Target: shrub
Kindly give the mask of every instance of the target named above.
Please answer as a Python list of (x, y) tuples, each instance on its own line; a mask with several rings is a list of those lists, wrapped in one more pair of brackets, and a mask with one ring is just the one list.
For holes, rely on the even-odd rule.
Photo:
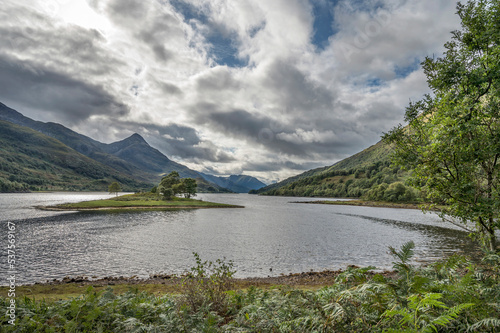
[(210, 261), (202, 261), (197, 253), (193, 253), (196, 262), (196, 266), (191, 268), (189, 273), (182, 279), (182, 289), (183, 293), (180, 299), (181, 306), (188, 306), (192, 312), (196, 312), (203, 308), (207, 308), (211, 311), (215, 311), (220, 315), (224, 315), (228, 312), (227, 291), (231, 290), (233, 283), (232, 278), (235, 272), (232, 260), (227, 263), (224, 260), (218, 259), (214, 262)]

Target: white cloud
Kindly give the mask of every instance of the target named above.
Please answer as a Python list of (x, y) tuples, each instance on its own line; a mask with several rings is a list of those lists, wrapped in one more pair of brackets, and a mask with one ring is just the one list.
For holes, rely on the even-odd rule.
[[(459, 27), (454, 3), (447, 0), (398, 0), (362, 1), (355, 8), (350, 1), (339, 1), (333, 9), (335, 33), (321, 51), (311, 42), (315, 33), (312, 4), (305, 0), (243, 0), (239, 1), (167, 0), (158, 1), (124, 0), (63, 0), (17, 1), (7, 0), (0, 15), (0, 100), (33, 118), (60, 122), (94, 138), (108, 142), (125, 137), (133, 132), (141, 132), (164, 153), (197, 170), (212, 170), (224, 174), (244, 172), (268, 180), (292, 175), (311, 167), (331, 164), (378, 141), (380, 134), (400, 122), (409, 99), (419, 99), (427, 90), (425, 77), (417, 65), (426, 56), (443, 52), (443, 43), (450, 39), (450, 31)], [(225, 56), (241, 62), (237, 67), (217, 65), (217, 56)], [(191, 18), (182, 8), (194, 10)], [(211, 45), (218, 38), (221, 45)]]

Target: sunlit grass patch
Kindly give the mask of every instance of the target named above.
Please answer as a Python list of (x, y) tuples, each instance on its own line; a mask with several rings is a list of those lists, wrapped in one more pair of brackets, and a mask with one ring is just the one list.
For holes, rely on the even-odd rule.
[(118, 208), (137, 209), (160, 208), (241, 208), (242, 206), (231, 205), (227, 204), (209, 202), (205, 201), (192, 199), (175, 197), (170, 200), (164, 200), (158, 195), (150, 193), (139, 193), (137, 194), (129, 194), (101, 200), (96, 200), (73, 203), (69, 203), (45, 207), (39, 207), (43, 209), (64, 210), (78, 210), (107, 209), (105, 208), (113, 209)]

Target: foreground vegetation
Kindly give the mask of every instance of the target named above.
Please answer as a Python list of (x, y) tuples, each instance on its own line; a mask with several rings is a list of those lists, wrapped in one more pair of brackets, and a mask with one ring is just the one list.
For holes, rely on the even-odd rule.
[[(434, 332), (498, 332), (500, 328), (500, 255), (492, 253), (486, 255), (480, 264), (476, 264), (458, 255), (425, 268), (414, 267), (409, 262), (412, 255), (413, 243), (406, 243), (399, 251), (391, 249), (395, 258), (394, 267), (398, 274), (396, 278), (368, 274), (369, 268), (350, 268), (338, 276), (333, 285), (314, 291), (294, 289), (284, 286), (266, 290), (253, 287), (243, 290), (233, 290), (232, 279), (234, 272), (231, 262), (218, 261), (214, 263), (203, 262), (196, 255), (196, 265), (184, 280), (180, 293), (159, 296), (134, 289), (117, 296), (109, 289), (97, 293), (91, 286), (84, 295), (64, 301), (35, 301), (28, 298), (18, 299), (15, 326), (8, 323), (9, 319), (3, 311), (0, 320), (3, 332)], [(1, 298), (0, 302), (4, 308), (8, 305), (8, 299)]]
[(129, 194), (102, 200), (87, 201), (76, 203), (69, 203), (52, 206), (38, 207), (42, 209), (55, 210), (83, 210), (106, 209), (138, 209), (187, 208), (235, 208), (240, 206), (210, 202), (185, 198), (174, 197), (168, 200), (165, 200), (160, 196), (154, 193), (138, 193), (136, 194)]

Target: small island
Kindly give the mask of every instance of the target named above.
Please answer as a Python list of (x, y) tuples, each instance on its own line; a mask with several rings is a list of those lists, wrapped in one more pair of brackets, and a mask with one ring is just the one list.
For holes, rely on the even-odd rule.
[(108, 199), (97, 200), (74, 203), (68, 203), (51, 206), (39, 206), (35, 208), (44, 210), (61, 211), (81, 211), (104, 210), (153, 210), (176, 209), (216, 208), (245, 208), (241, 206), (210, 202), (186, 198), (174, 197), (168, 200), (153, 193), (138, 193), (136, 194), (129, 194), (115, 197)]
[(119, 182), (113, 182), (108, 189), (110, 193), (115, 193), (116, 197), (106, 199), (87, 201), (76, 203), (68, 203), (51, 206), (38, 206), (37, 209), (56, 211), (80, 211), (103, 210), (124, 210), (128, 211), (133, 210), (154, 210), (177, 209), (219, 208), (245, 208), (241, 206), (209, 202), (190, 198), (196, 195), (197, 183), (195, 179), (189, 178), (185, 178), (181, 179), (178, 172), (174, 171), (161, 179), (160, 183), (149, 192), (145, 193), (144, 192), (119, 196), (118, 193), (121, 189)]

